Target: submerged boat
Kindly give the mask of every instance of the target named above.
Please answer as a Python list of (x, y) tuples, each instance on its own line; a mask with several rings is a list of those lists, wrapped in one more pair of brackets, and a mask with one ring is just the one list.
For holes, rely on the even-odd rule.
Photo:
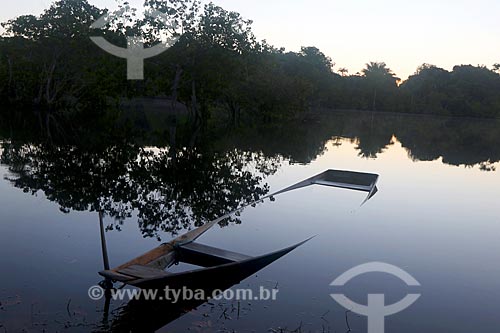
[[(327, 171), (255, 201), (174, 239), (124, 264), (112, 269), (107, 268), (98, 273), (109, 281), (121, 282), (128, 285), (146, 289), (162, 289), (167, 286), (173, 289), (186, 287), (191, 288), (195, 287), (200, 288), (205, 284), (209, 285), (215, 280), (220, 280), (230, 276), (231, 281), (240, 279), (240, 281), (260, 270), (304, 244), (309, 239), (284, 249), (264, 255), (253, 257), (201, 244), (195, 241), (211, 228), (229, 216), (253, 204), (280, 194), (312, 185), (321, 185), (367, 192), (368, 194), (363, 204), (375, 195), (377, 191), (376, 186), (379, 176), (375, 174), (336, 170)], [(178, 273), (171, 273), (164, 271), (169, 267), (180, 262), (200, 266), (201, 268)]]

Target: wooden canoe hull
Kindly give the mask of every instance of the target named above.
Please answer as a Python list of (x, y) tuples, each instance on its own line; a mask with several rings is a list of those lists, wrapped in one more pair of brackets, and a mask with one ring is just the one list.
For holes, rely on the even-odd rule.
[(148, 279), (141, 279), (128, 283), (134, 286), (145, 289), (164, 289), (167, 287), (171, 289), (194, 288), (203, 289), (203, 287), (213, 285), (214, 282), (220, 283), (226, 280), (231, 281), (240, 281), (257, 272), (304, 244), (308, 240), (287, 248), (275, 252), (241, 261), (231, 263), (218, 266), (193, 270), (185, 272), (169, 274), (170, 275)]
[[(163, 291), (166, 287), (179, 290), (184, 287), (197, 292), (201, 289), (208, 298), (217, 292), (221, 292), (232, 287), (289, 253), (307, 241), (305, 241), (285, 249), (243, 261), (206, 269), (201, 269), (183, 273), (175, 274), (168, 278), (150, 280), (139, 283), (138, 287), (159, 290), (159, 295), (163, 295)], [(133, 299), (120, 309), (111, 323), (99, 327), (98, 331), (109, 332), (154, 332), (208, 301), (209, 299), (181, 299), (174, 302), (166, 299), (158, 300)]]

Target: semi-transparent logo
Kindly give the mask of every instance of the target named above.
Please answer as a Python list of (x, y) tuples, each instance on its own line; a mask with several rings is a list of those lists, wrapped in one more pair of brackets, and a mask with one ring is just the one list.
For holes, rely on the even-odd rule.
[[(170, 37), (149, 48), (144, 48), (144, 39), (140, 36), (127, 36), (127, 48), (122, 48), (110, 43), (103, 37), (89, 37), (95, 44), (108, 53), (120, 58), (127, 59), (127, 80), (144, 80), (144, 60), (158, 55), (162, 53), (172, 46), (177, 42), (178, 37)], [(150, 10), (145, 13), (146, 16), (160, 21), (164, 27), (173, 30), (177, 28), (176, 23), (171, 23), (167, 15), (157, 10)], [(94, 29), (104, 29), (112, 19), (124, 13), (119, 11), (114, 13), (104, 15), (90, 26)]]
[[(419, 294), (409, 294), (398, 302), (390, 305), (385, 304), (385, 294), (368, 294), (368, 304), (366, 305), (356, 303), (342, 294), (330, 294), (335, 301), (348, 310), (367, 317), (368, 319), (368, 333), (385, 333), (385, 317), (396, 314), (406, 309), (416, 302), (421, 295)], [(343, 286), (355, 277), (369, 273), (386, 273), (399, 278), (409, 286), (420, 286), (419, 282), (407, 272), (398, 267), (389, 264), (378, 262), (372, 262), (355, 267), (344, 273), (332, 282), (330, 286)]]

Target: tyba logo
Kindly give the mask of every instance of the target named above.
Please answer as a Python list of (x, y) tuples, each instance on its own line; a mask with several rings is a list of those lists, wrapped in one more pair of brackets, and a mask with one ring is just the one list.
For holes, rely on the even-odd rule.
[[(117, 57), (127, 59), (127, 80), (144, 80), (144, 60), (159, 55), (175, 44), (179, 38), (173, 37), (168, 38), (165, 42), (161, 42), (149, 48), (145, 48), (143, 38), (139, 36), (127, 36), (127, 48), (122, 48), (112, 44), (103, 37), (89, 37), (95, 44), (105, 51)], [(160, 21), (164, 27), (173, 30), (177, 28), (176, 24), (170, 22), (167, 15), (157, 10), (153, 10), (146, 13), (147, 16)], [(123, 10), (112, 14), (105, 14), (92, 24), (90, 28), (97, 29), (102, 29), (115, 17), (119, 17), (123, 12)]]
[[(404, 310), (416, 302), (421, 294), (409, 294), (397, 303), (390, 305), (385, 304), (385, 294), (368, 294), (368, 305), (357, 304), (342, 294), (331, 294), (331, 297), (338, 303), (345, 308), (368, 318), (368, 333), (384, 333), (385, 327), (385, 317), (393, 315)], [(418, 281), (405, 271), (395, 266), (384, 263), (376, 262), (365, 264), (355, 267), (344, 273), (332, 282), (330, 286), (343, 286), (355, 277), (368, 273), (372, 273), (376, 272), (389, 274), (399, 278), (409, 286), (420, 286)]]

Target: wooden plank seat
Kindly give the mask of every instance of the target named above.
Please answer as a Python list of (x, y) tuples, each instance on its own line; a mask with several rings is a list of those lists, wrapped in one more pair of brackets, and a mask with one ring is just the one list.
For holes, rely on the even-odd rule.
[(251, 259), (252, 257), (242, 254), (221, 249), (193, 242), (187, 244), (181, 245), (176, 248), (176, 256), (178, 261), (203, 267), (211, 267)]
[(142, 279), (155, 278), (169, 275), (169, 273), (165, 272), (165, 271), (141, 265), (132, 265), (128, 267), (118, 270), (118, 273), (131, 276), (133, 277)]
[(138, 279), (127, 275), (120, 274), (113, 270), (103, 270), (105, 271), (100, 271), (99, 274), (104, 277), (113, 281), (127, 283), (133, 280), (134, 280)]
[(161, 277), (170, 275), (165, 271), (146, 266), (140, 265), (131, 265), (125, 268), (112, 270), (108, 270), (100, 272), (101, 275), (109, 278), (115, 281), (125, 282), (129, 282), (133, 280), (140, 279), (144, 279)]

